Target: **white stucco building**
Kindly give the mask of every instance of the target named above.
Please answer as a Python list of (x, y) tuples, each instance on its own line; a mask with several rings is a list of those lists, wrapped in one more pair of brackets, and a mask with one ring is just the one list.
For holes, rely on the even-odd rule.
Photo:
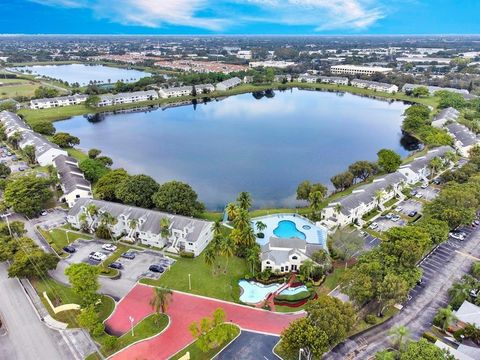
[(375, 91), (379, 91), (383, 92), (392, 93), (398, 92), (398, 87), (395, 85), (386, 83), (364, 80), (359, 79), (355, 79), (351, 81), (351, 86), (357, 87), (359, 88), (363, 88)]
[(383, 67), (377, 67), (350, 65), (335, 65), (330, 67), (331, 73), (335, 75), (372, 75), (375, 73), (388, 73), (392, 71), (392, 69)]
[(100, 102), (96, 105), (100, 107), (120, 104), (124, 104), (154, 100), (159, 98), (158, 93), (154, 90), (149, 90), (145, 91), (140, 91), (124, 93), (112, 94), (106, 94), (100, 95)]
[(234, 78), (228, 79), (219, 83), (216, 84), (216, 90), (219, 91), (226, 91), (235, 87), (241, 84), (242, 82), (241, 78), (235, 77)]
[(67, 96), (55, 97), (51, 98), (35, 99), (30, 101), (30, 109), (46, 109), (56, 107), (60, 107), (80, 104), (85, 102), (89, 95), (79, 94), (73, 94), (75, 95)]
[[(193, 92), (193, 86), (182, 86), (180, 87), (176, 87), (161, 89), (159, 91), (159, 96), (162, 98), (169, 98), (187, 96), (191, 96)], [(195, 89), (198, 94), (202, 94), (209, 93), (215, 91), (215, 87), (211, 84), (198, 84), (200, 85), (195, 85)]]
[(60, 181), (60, 186), (62, 190), (63, 194), (60, 198), (60, 200), (66, 202), (69, 207), (73, 207), (76, 201), (80, 198), (92, 198), (92, 191), (90, 182), (86, 180), (83, 173), (78, 166), (78, 161), (74, 158), (69, 156), (61, 155), (54, 159), (54, 165), (57, 170), (57, 175)]

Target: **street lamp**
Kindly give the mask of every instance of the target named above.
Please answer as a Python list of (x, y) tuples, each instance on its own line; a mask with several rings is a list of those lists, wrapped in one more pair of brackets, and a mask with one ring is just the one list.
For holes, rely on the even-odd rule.
[(10, 236), (12, 236), (12, 234), (8, 218), (11, 214), (12, 213), (5, 213), (7, 214), (3, 214), (0, 216), (6, 220), (6, 221)]
[(129, 316), (129, 318), (131, 325), (131, 332), (133, 338), (134, 336), (134, 329), (133, 325), (134, 319), (132, 316)]
[(67, 244), (70, 244), (69, 235), (69, 231), (71, 230), (66, 229), (66, 232)]
[(189, 285), (189, 289), (191, 292), (191, 275), (189, 272), (188, 277)]

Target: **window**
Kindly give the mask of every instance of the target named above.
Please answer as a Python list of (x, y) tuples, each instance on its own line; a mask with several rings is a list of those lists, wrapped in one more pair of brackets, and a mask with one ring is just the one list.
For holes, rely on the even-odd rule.
[(283, 272), (284, 272), (284, 267), (282, 266), (280, 271)]
[(288, 268), (290, 267), (286, 266), (285, 267), (285, 271), (288, 271)]
[(292, 256), (292, 260), (298, 260), (298, 257), (296, 256)]

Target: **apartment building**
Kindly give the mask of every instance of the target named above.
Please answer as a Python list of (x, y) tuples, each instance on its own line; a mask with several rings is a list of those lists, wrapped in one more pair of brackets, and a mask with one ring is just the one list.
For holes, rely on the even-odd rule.
[(375, 73), (387, 73), (392, 72), (391, 68), (368, 66), (346, 65), (334, 65), (330, 67), (331, 73), (335, 75), (372, 75)]
[(235, 77), (234, 78), (228, 79), (219, 83), (216, 84), (216, 90), (219, 91), (226, 91), (235, 87), (241, 84), (242, 82), (241, 78)]
[[(158, 93), (159, 93), (160, 98), (172, 98), (177, 97), (188, 96), (192, 95), (193, 91), (193, 86), (182, 86), (180, 87), (175, 87), (163, 89), (160, 89)], [(200, 85), (195, 85), (195, 89), (197, 94), (201, 94), (208, 93), (215, 91), (215, 87), (211, 84), (198, 84)]]
[(153, 90), (148, 90), (146, 91), (140, 91), (125, 93), (112, 94), (108, 94), (100, 95), (100, 100), (97, 106), (99, 107), (115, 105), (132, 103), (146, 101), (158, 99), (158, 93)]
[(83, 173), (78, 166), (78, 161), (72, 157), (64, 155), (59, 155), (54, 160), (54, 165), (57, 170), (57, 175), (60, 181), (60, 186), (62, 190), (63, 194), (59, 200), (66, 202), (69, 207), (73, 207), (79, 198), (92, 198), (92, 191), (90, 182), (85, 178)]
[(59, 107), (75, 105), (83, 103), (88, 99), (88, 95), (80, 94), (73, 94), (75, 95), (67, 96), (55, 97), (51, 98), (35, 99), (30, 101), (30, 109), (46, 109), (55, 107)]
[(383, 92), (392, 93), (398, 92), (398, 87), (395, 85), (390, 84), (386, 83), (372, 81), (357, 79), (355, 79), (351, 81), (351, 86), (377, 91)]

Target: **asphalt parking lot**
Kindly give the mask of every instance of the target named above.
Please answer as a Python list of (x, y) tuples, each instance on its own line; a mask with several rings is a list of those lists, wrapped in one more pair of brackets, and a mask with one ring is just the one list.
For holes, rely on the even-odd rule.
[(430, 185), (427, 188), (423, 189), (420, 187), (414, 189), (413, 192), (414, 190), (417, 194), (421, 194), (423, 199), (424, 199), (427, 201), (431, 201), (437, 197), (440, 191), (441, 190)]
[(47, 214), (31, 220), (33, 224), (40, 226), (43, 230), (48, 230), (62, 226), (67, 223), (66, 218), (67, 214), (65, 210), (58, 208), (53, 209), (48, 209)]
[(213, 359), (216, 360), (268, 360), (279, 359), (272, 351), (274, 347), (279, 340), (279, 337), (275, 336), (260, 334), (246, 331), (242, 331), (239, 337), (235, 340), (224, 350)]
[[(417, 213), (421, 213), (423, 205), (422, 203), (416, 200), (412, 199), (408, 199), (403, 201), (397, 205), (396, 210), (401, 213), (408, 216), (409, 212), (416, 211)], [(397, 209), (399, 208), (403, 209), (400, 211)]]
[(86, 240), (78, 239), (70, 245), (76, 248), (76, 253), (70, 254), (66, 261), (71, 264), (83, 262), (92, 265), (97, 265), (101, 263), (89, 259), (89, 253), (97, 251), (103, 253), (108, 256), (107, 257), (111, 255), (111, 252), (102, 249), (103, 242), (96, 240)]
[(374, 222), (378, 224), (378, 227), (374, 230), (380, 232), (384, 232), (388, 230), (393, 227), (399, 227), (407, 225), (407, 221), (403, 219), (400, 219), (396, 222), (383, 216), (381, 216), (374, 220)]
[(149, 266), (155, 264), (159, 263), (163, 260), (168, 259), (173, 265), (174, 260), (166, 257), (159, 253), (147, 250), (142, 252), (134, 251), (136, 255), (134, 259), (128, 259), (120, 257), (117, 261), (123, 265), (123, 269), (121, 271), (121, 277), (122, 281), (129, 281), (133, 284), (142, 278), (158, 279), (161, 275), (160, 273), (156, 273), (149, 271)]

